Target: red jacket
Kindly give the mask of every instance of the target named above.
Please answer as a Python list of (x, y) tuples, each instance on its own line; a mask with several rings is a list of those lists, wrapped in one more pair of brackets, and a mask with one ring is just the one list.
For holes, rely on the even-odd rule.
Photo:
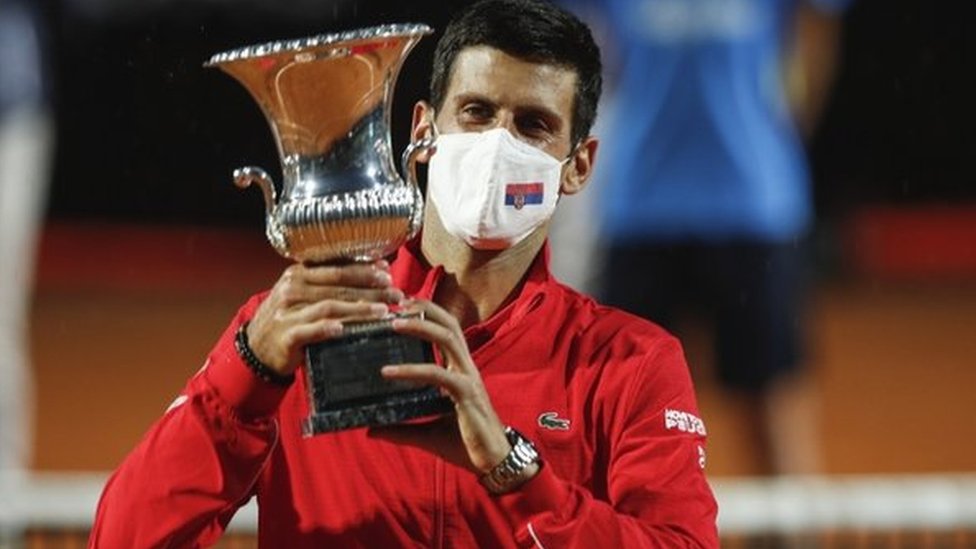
[[(534, 264), (517, 299), (487, 321), (464, 332), (499, 417), (535, 443), (544, 462), (541, 472), (515, 493), (492, 498), (471, 473), (415, 448), (369, 438), (365, 429), (302, 438), (299, 422), (309, 414), (302, 375), (287, 391), (258, 380), (240, 360), (233, 346), (234, 331), (253, 314), (263, 295), (245, 304), (182, 394), (111, 477), (99, 502), (90, 548), (197, 547), (214, 543), (237, 508), (255, 495), (258, 499), (260, 545), (268, 548), (331, 547), (717, 547), (716, 504), (704, 475), (704, 427), (700, 422), (689, 374), (678, 342), (656, 325), (601, 305), (552, 279), (544, 250)], [(416, 250), (402, 247), (392, 268), (395, 284), (411, 295), (430, 298), (443, 270), (429, 268)]]

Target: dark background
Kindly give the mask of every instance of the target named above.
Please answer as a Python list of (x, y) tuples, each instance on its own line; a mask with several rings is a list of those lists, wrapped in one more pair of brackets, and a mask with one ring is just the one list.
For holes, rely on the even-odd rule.
[(845, 19), (841, 70), (829, 108), (810, 146), (821, 215), (828, 216), (841, 215), (853, 207), (876, 203), (900, 204), (972, 201), (976, 196), (976, 135), (973, 131), (976, 120), (976, 44), (974, 23), (964, 3), (899, 0), (883, 1), (857, 0)]
[[(95, 9), (94, 1), (44, 0), (41, 5), (50, 27), (51, 62), (58, 131), (56, 167), (49, 205), (53, 219), (104, 219), (140, 222), (262, 226), (263, 205), (257, 191), (243, 192), (233, 187), (229, 173), (237, 166), (252, 164), (280, 173), (273, 140), (257, 106), (237, 83), (219, 71), (201, 67), (210, 54), (243, 45), (388, 22), (423, 22), (441, 30), (452, 12), (464, 4), (423, 1), (373, 2), (354, 0), (289, 4), (290, 9), (265, 7), (256, 2), (117, 2), (123, 7)], [(861, 0), (845, 15), (843, 59), (834, 94), (810, 146), (815, 175), (818, 212), (823, 223), (841, 219), (860, 206), (874, 204), (951, 203), (976, 200), (973, 163), (976, 153), (973, 124), (976, 119), (976, 46), (964, 3)], [(424, 39), (407, 61), (398, 84), (393, 121), (395, 151), (405, 147), (412, 103), (425, 94), (435, 36)]]
[[(272, 135), (256, 103), (238, 83), (220, 71), (201, 66), (212, 54), (245, 45), (392, 22), (424, 22), (440, 30), (451, 12), (432, 8), (433, 2), (399, 2), (399, 6), (349, 1), (291, 10), (241, 3), (233, 6), (196, 2), (172, 2), (161, 8), (92, 16), (67, 5), (48, 5), (54, 26), (54, 85), (59, 137), (54, 179), (50, 200), (50, 216), (55, 219), (104, 219), (141, 222), (263, 226), (263, 203), (257, 190), (241, 191), (232, 184), (231, 171), (246, 164), (264, 167), (279, 181), (280, 167)], [(415, 100), (426, 97), (427, 77), (435, 39), (426, 37), (407, 60), (398, 81), (393, 119), (394, 150), (400, 151), (407, 145), (411, 108)]]

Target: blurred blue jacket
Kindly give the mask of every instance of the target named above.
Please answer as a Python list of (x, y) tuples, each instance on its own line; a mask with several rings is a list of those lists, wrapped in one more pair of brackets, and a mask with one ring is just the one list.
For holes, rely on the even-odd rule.
[[(604, 236), (614, 243), (691, 240), (714, 242), (746, 239), (783, 242), (804, 233), (812, 219), (812, 202), (804, 150), (789, 109), (781, 70), (798, 0), (596, 0), (585, 2), (567, 2), (567, 6), (600, 13), (616, 64), (607, 144), (601, 151)], [(844, 9), (849, 0), (807, 0), (817, 9), (833, 12)]]

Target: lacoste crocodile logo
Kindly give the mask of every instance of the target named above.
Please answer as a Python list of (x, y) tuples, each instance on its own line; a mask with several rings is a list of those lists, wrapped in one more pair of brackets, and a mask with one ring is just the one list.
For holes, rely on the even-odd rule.
[(565, 431), (570, 429), (570, 419), (559, 418), (557, 412), (544, 412), (538, 418), (538, 425), (541, 427), (552, 430), (561, 430)]

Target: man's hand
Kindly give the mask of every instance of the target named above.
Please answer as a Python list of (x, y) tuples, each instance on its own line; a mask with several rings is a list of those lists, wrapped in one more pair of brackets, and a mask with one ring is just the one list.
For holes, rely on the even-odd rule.
[(504, 433), (504, 427), (495, 413), (476, 366), (472, 360), (460, 326), (456, 319), (445, 310), (432, 302), (419, 300), (411, 302), (406, 311), (423, 311), (423, 318), (405, 318), (394, 320), (393, 327), (397, 332), (427, 340), (436, 345), (445, 363), (443, 367), (435, 364), (408, 364), (385, 366), (381, 372), (386, 379), (407, 381), (421, 385), (435, 385), (453, 400), (456, 412), (456, 426), (444, 421), (414, 425), (404, 425), (371, 430), (371, 435), (401, 443), (413, 444), (439, 455), (444, 459), (480, 474), (486, 473), (501, 462), (512, 448)]
[(388, 304), (399, 303), (404, 297), (403, 292), (393, 287), (388, 262), (380, 260), (375, 263), (319, 266), (293, 265), (286, 269), (265, 300), (261, 303), (247, 329), (248, 342), (259, 360), (282, 375), (288, 375), (296, 369), (301, 360), (302, 349), (307, 345), (338, 336), (342, 331), (342, 320), (382, 318), (389, 310)]

